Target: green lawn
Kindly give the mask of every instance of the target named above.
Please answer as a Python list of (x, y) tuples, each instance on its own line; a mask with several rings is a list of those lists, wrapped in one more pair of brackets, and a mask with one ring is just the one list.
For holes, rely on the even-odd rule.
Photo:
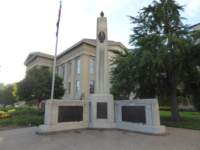
[(171, 122), (170, 115), (170, 111), (160, 111), (161, 123), (162, 124), (170, 127), (183, 128), (189, 129), (200, 130), (200, 112), (180, 112), (181, 120), (181, 121), (177, 123), (172, 121)]

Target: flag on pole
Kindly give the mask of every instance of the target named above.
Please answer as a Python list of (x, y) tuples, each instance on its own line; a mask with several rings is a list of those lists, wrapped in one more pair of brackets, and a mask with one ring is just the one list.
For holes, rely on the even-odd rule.
[(58, 14), (58, 18), (56, 26), (57, 26), (56, 36), (58, 36), (59, 27), (61, 14), (62, 4), (60, 0), (60, 5)]

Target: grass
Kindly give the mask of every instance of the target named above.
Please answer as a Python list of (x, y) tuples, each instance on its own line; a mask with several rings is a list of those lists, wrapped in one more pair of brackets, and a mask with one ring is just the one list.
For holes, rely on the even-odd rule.
[(2, 111), (6, 113), (9, 117), (5, 117), (0, 118), (0, 127), (18, 126), (33, 126), (38, 125), (43, 123), (43, 112), (42, 112), (38, 109), (31, 107), (22, 107), (18, 108), (12, 108), (0, 109), (0, 111)]
[(183, 128), (187, 129), (200, 130), (200, 112), (180, 112), (181, 120), (181, 121), (177, 123), (178, 122), (175, 122), (171, 121), (170, 115), (171, 115), (170, 111), (160, 111), (161, 123), (161, 124), (165, 125), (169, 127)]

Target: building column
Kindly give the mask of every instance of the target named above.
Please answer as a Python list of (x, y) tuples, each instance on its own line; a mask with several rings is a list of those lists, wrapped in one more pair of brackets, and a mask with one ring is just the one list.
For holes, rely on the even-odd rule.
[(81, 74), (80, 78), (81, 86), (81, 94), (83, 94), (83, 99), (87, 99), (89, 94), (89, 57), (87, 55), (83, 55), (80, 57), (81, 65)]
[(67, 68), (68, 70), (67, 63), (65, 63), (64, 66), (64, 71), (63, 84), (65, 89), (64, 98), (67, 98), (68, 96), (68, 92), (67, 94), (68, 88), (68, 79), (67, 81), (68, 77), (68, 75)]
[(75, 97), (75, 59), (72, 60), (71, 69), (71, 89), (70, 96), (73, 100)]

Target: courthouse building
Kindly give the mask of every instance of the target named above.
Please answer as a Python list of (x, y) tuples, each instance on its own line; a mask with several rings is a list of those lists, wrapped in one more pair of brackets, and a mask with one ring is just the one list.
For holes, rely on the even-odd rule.
[[(57, 57), (56, 71), (59, 76), (63, 78), (63, 82), (65, 90), (65, 94), (63, 98), (64, 99), (78, 99), (87, 98), (90, 94), (94, 93), (95, 81), (95, 74), (96, 70), (95, 66), (96, 45), (97, 43), (96, 39), (83, 39), (69, 48), (64, 51), (60, 54)], [(53, 64), (53, 58), (55, 58), (51, 55), (39, 52), (32, 52), (34, 53), (30, 53), (26, 60), (24, 64), (26, 65), (27, 69), (28, 70), (29, 70), (34, 67), (46, 66), (47, 67), (52, 68)], [(108, 50), (117, 50), (121, 51), (122, 49), (126, 49), (126, 48), (122, 43), (114, 41), (109, 41), (108, 39)], [(109, 55), (109, 60), (111, 60), (114, 55), (111, 51), (107, 54)]]

